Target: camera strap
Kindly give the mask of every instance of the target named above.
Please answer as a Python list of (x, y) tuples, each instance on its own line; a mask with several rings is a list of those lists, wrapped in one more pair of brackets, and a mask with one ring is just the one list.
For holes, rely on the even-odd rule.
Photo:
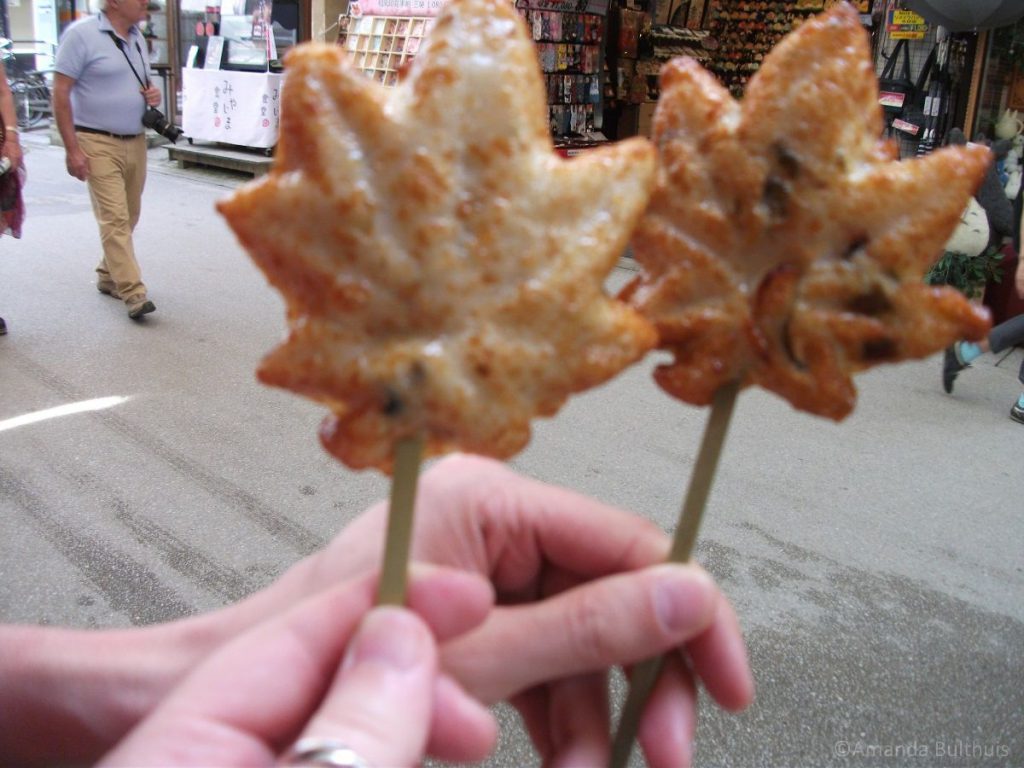
[[(139, 83), (145, 89), (149, 87), (148, 78), (145, 80), (141, 77), (131, 61), (124, 47), (124, 42), (112, 31), (105, 32), (110, 36), (116, 46), (123, 55), (125, 59)], [(140, 56), (140, 60), (145, 61), (140, 46), (136, 40), (135, 46)], [(143, 65), (143, 71), (145, 71), (144, 63)]]

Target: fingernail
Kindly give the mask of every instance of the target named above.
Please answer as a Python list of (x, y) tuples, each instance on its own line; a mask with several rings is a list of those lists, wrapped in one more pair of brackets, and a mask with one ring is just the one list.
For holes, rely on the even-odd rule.
[(344, 664), (346, 668), (357, 664), (370, 663), (382, 664), (400, 671), (406, 671), (416, 666), (424, 656), (423, 647), (427, 639), (428, 632), (420, 621), (404, 610), (384, 607), (375, 609), (367, 614), (348, 648)]
[(659, 621), (667, 632), (674, 634), (686, 631), (699, 631), (707, 625), (711, 618), (714, 588), (713, 583), (707, 573), (701, 569), (689, 566), (667, 565), (659, 568), (661, 572), (655, 584), (653, 597), (655, 613)]

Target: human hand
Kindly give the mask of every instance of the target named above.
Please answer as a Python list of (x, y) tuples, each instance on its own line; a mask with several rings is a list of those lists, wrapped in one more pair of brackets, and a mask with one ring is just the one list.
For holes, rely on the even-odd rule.
[(17, 132), (7, 132), (4, 138), (2, 156), (7, 157), (10, 161), (11, 169), (16, 169), (21, 165), (23, 157), (23, 151), (19, 141), (19, 137)]
[(69, 174), (78, 179), (84, 181), (88, 180), (89, 170), (89, 162), (88, 158), (80, 148), (69, 148), (66, 153), (66, 167)]
[(155, 107), (160, 104), (162, 96), (160, 91), (155, 85), (150, 85), (149, 87), (141, 89), (141, 91), (144, 97), (146, 104), (151, 107)]
[(372, 766), (419, 766), (430, 738), (436, 750), (458, 760), (481, 760), (492, 748), (496, 732), (492, 716), (439, 671), (437, 644), (478, 623), (486, 614), (493, 596), (487, 583), (466, 573), (434, 570), (411, 581), (409, 595), (410, 610), (392, 607), (373, 608), (375, 578), (364, 578), (320, 592), (281, 615), (271, 618), (223, 645), (205, 659), (100, 763), (106, 766), (174, 765), (179, 766), (269, 766), (278, 764), (279, 757), (298, 737), (342, 741)]
[[(443, 666), (472, 693), (487, 703), (508, 699), (520, 710), (545, 763), (601, 764), (607, 760), (609, 734), (604, 675), (607, 669), (670, 651), (668, 663), (645, 711), (638, 737), (652, 767), (688, 765), (696, 720), (696, 675), (719, 703), (729, 709), (743, 709), (752, 698), (752, 682), (734, 610), (701, 569), (693, 566), (663, 566), (669, 538), (653, 524), (575, 493), (524, 478), (498, 462), (471, 456), (445, 458), (423, 476), (418, 492), (412, 558), (476, 572), (492, 580), (500, 603), (482, 626), (442, 647)], [(386, 505), (380, 504), (363, 514), (320, 553), (300, 564), (249, 606), (316, 589), (349, 571), (376, 568), (386, 517)]]
[(1024, 254), (1018, 257), (1018, 262), (1015, 274), (1015, 286), (1019, 297), (1024, 299)]
[[(738, 624), (730, 605), (698, 567), (661, 565), (668, 551), (668, 537), (651, 523), (578, 494), (521, 477), (501, 463), (468, 455), (447, 458), (423, 475), (418, 493), (413, 558), (483, 575), (494, 584), (500, 604), (481, 625), (461, 638), (442, 641), (442, 667), (484, 703), (508, 699), (518, 706), (545, 763), (601, 764), (606, 761), (609, 739), (604, 675), (609, 668), (670, 651), (667, 664), (641, 719), (639, 738), (652, 768), (687, 765), (696, 722), (696, 675), (715, 699), (728, 709), (742, 709), (752, 699), (752, 683)], [(386, 521), (386, 503), (380, 503), (348, 526), (324, 549), (299, 562), (269, 586), (242, 601), (215, 612), (144, 629), (102, 633), (79, 633), (68, 638), (68, 651), (112, 641), (136, 671), (130, 693), (121, 691), (120, 674), (111, 674), (79, 693), (77, 700), (93, 701), (86, 719), (75, 709), (71, 719), (45, 699), (24, 711), (36, 714), (22, 725), (59, 720), (67, 738), (44, 753), (51, 758), (91, 760), (97, 748), (106, 750), (149, 714), (183, 678), (226, 643), (311, 596), (378, 569)], [(432, 733), (427, 752), (446, 761), (473, 759), (450, 753), (442, 722)], [(409, 605), (422, 614), (429, 606), (419, 606), (412, 590)]]

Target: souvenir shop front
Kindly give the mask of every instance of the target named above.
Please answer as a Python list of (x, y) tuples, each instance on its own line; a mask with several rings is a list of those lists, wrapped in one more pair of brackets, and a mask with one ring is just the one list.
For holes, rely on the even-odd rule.
[(1024, 312), (1024, 301), (1015, 292), (1012, 278), (1022, 246), (1022, 224), (1024, 220), (1024, 189), (1021, 182), (1024, 171), (1024, 19), (1015, 23), (978, 33), (978, 50), (968, 100), (969, 108), (964, 117), (965, 133), (975, 140), (990, 143), (995, 154), (1000, 184), (1012, 204), (1013, 218), (1012, 247), (1002, 247), (1001, 280), (989, 279), (984, 298), (997, 323)]
[[(986, 180), (965, 213), (961, 231), (979, 231), (979, 242), (973, 243), (954, 235), (938, 264), (941, 275), (958, 275), (952, 282), (962, 289), (971, 278), (983, 283), (984, 297), (996, 323), (1024, 312), (1024, 302), (1016, 294), (1012, 280), (1021, 246), (1022, 198), (1021, 176), (1024, 169), (1024, 26), (1024, 2), (990, 3), (994, 13), (979, 21), (975, 7), (938, 0), (887, 0), (881, 13), (876, 50), (887, 132), (898, 141), (902, 156), (925, 154), (944, 144), (969, 140), (990, 145), (995, 158), (994, 175)], [(962, 260), (971, 266), (951, 268), (955, 261)]]
[(310, 8), (308, 0), (222, 0), (220, 5), (206, 5), (204, 0), (179, 0), (175, 39), (172, 44), (175, 83), (179, 98), (181, 124), (189, 140), (220, 143), (230, 146), (270, 150), (277, 142), (282, 74), (282, 60), (289, 49), (310, 36)]
[[(979, 4), (942, 0), (859, 0), (853, 3), (869, 36), (879, 82), (885, 134), (894, 141), (902, 158), (926, 154), (952, 140), (990, 143), (996, 155), (1001, 191), (1013, 206), (1011, 231), (1004, 234), (993, 228), (971, 270), (990, 259), (1000, 278), (1013, 275), (1020, 246), (1022, 206), (1021, 172), (1024, 165), (1024, 20), (1024, 3), (1019, 0), (985, 3), (994, 10), (979, 19)], [(610, 139), (649, 134), (658, 94), (658, 74), (664, 62), (685, 54), (697, 59), (740, 99), (746, 84), (776, 42), (806, 19), (831, 5), (836, 0), (665, 0), (653, 7), (630, 6), (628, 0), (610, 11), (604, 127)], [(1016, 296), (1011, 279), (989, 278), (985, 298), (997, 321), (1024, 312), (1024, 302)]]
[[(827, 0), (664, 0), (643, 4), (622, 0), (622, 4), (611, 11), (612, 32), (608, 49), (609, 75), (607, 112), (611, 138), (619, 139), (634, 135), (650, 135), (651, 122), (658, 96), (658, 73), (667, 60), (684, 55), (694, 58), (715, 75), (736, 97), (740, 97), (747, 80), (756, 72), (768, 51), (802, 21), (825, 8)], [(861, 13), (862, 21), (870, 31), (873, 27), (870, 0), (860, 0), (854, 4)]]
[[(608, 140), (604, 134), (603, 90), (605, 79), (605, 42), (607, 31), (608, 0), (518, 0), (516, 7), (525, 20), (537, 47), (548, 98), (548, 117), (556, 147), (566, 156)], [(397, 84), (402, 69), (414, 59), (443, 4), (442, 0), (353, 0), (339, 21), (338, 44), (347, 50), (355, 63), (370, 77), (388, 87)]]

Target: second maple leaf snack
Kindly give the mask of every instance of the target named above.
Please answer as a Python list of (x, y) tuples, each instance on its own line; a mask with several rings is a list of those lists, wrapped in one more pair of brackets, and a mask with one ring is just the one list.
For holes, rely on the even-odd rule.
[(350, 467), (391, 469), (395, 445), (421, 434), (428, 456), (456, 449), (508, 459), (528, 442), (532, 417), (553, 415), (569, 395), (603, 382), (639, 358), (656, 343), (653, 328), (635, 309), (605, 294), (603, 286), (647, 202), (654, 179), (654, 150), (646, 140), (631, 140), (567, 161), (555, 155), (546, 118), (546, 99), (536, 51), (519, 16), (507, 0), (454, 0), (443, 10), (405, 80), (390, 90), (367, 78), (337, 45), (306, 44), (288, 54), (278, 154), (268, 177), (244, 187), (218, 206), (250, 254), (287, 302), (289, 337), (262, 361), (258, 378), (326, 404), (333, 412), (320, 429), (324, 447)]
[[(964, 207), (981, 182), (992, 156), (982, 146), (948, 147), (908, 162), (897, 161), (894, 144), (881, 139), (883, 124), (867, 37), (853, 8), (843, 3), (807, 21), (770, 51), (739, 102), (692, 58), (673, 59), (661, 71), (661, 96), (654, 116), (654, 138), (659, 154), (658, 185), (632, 242), (641, 273), (621, 294), (657, 325), (661, 347), (675, 358), (655, 369), (655, 380), (668, 394), (695, 405), (713, 405), (677, 528), (670, 560), (682, 562), (690, 557), (738, 392), (745, 386), (759, 385), (784, 397), (796, 408), (840, 421), (852, 411), (857, 396), (851, 375), (877, 364), (929, 356), (962, 335), (980, 339), (990, 327), (989, 314), (952, 289), (925, 285), (923, 278), (957, 224)], [(613, 748), (611, 768), (622, 768), (628, 760), (640, 713), (658, 675), (660, 658), (636, 664)]]
[(976, 145), (946, 147), (920, 158), (898, 162), (894, 144), (881, 139), (883, 124), (867, 37), (855, 11), (845, 3), (805, 23), (781, 41), (766, 58), (739, 102), (693, 59), (677, 58), (664, 67), (653, 130), (660, 161), (658, 186), (632, 244), (642, 272), (623, 295), (657, 325), (661, 345), (675, 360), (658, 368), (655, 380), (668, 393), (694, 405), (707, 405), (723, 384), (760, 385), (782, 396), (799, 409), (838, 420), (852, 412), (856, 395), (851, 375), (880, 363), (930, 356), (960, 338), (981, 339), (989, 328), (988, 313), (951, 288), (924, 285), (923, 276), (939, 255), (991, 161), (988, 148)]

